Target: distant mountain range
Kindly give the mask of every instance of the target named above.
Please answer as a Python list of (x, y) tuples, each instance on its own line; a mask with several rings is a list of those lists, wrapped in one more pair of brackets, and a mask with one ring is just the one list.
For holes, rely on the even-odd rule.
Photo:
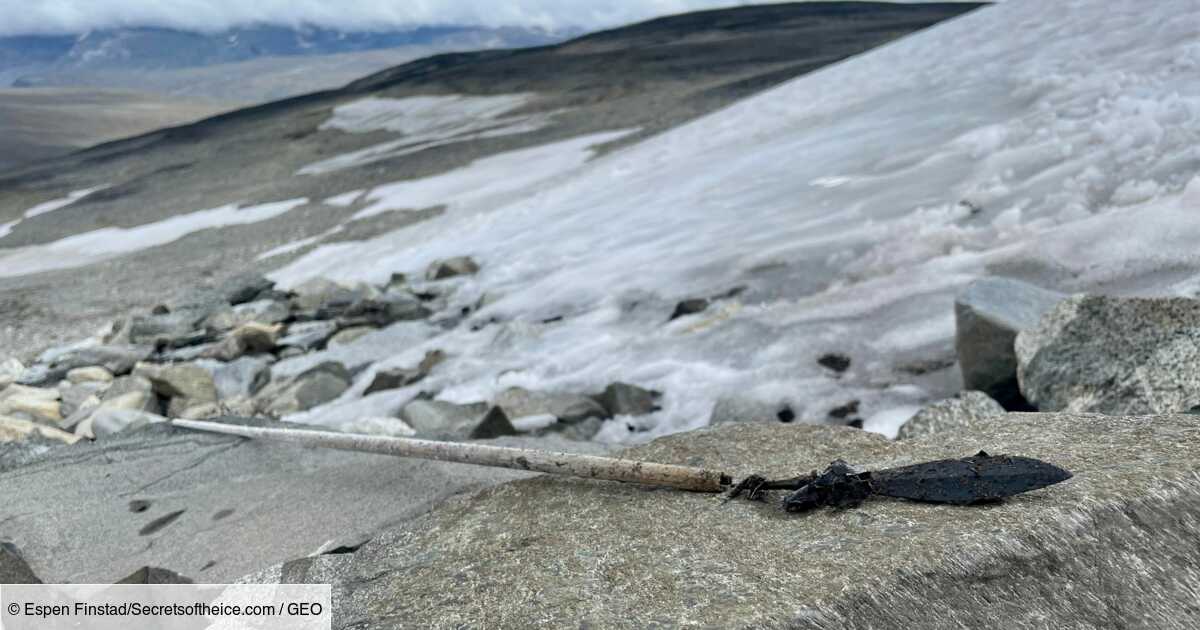
[(202, 33), (152, 27), (97, 30), (75, 35), (29, 35), (0, 37), (0, 86), (12, 85), (16, 87), (78, 85), (81, 74), (99, 71), (150, 71), (173, 70), (242, 62), (271, 57), (314, 56), (407, 47), (463, 50), (524, 47), (554, 43), (578, 34), (574, 31), (552, 32), (537, 28), (492, 28), (447, 25), (421, 26), (409, 29), (377, 32), (350, 32), (312, 26), (291, 27), (259, 25), (211, 33)]

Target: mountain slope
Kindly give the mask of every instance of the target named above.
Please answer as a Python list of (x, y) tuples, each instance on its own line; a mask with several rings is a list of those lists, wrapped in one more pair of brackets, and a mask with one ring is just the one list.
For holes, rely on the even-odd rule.
[[(735, 9), (667, 18), (539, 49), (451, 54), (414, 62), (341, 89), (268, 104), (110, 144), (0, 176), (0, 308), (11, 314), (0, 329), (0, 346), (22, 356), (56, 341), (80, 337), (133, 306), (147, 306), (184, 295), (199, 283), (213, 283), (245, 268), (272, 269), (303, 253), (304, 246), (260, 261), (260, 256), (294, 241), (366, 237), (396, 229), (415, 220), (410, 213), (387, 212), (354, 220), (362, 204), (321, 202), (399, 180), (427, 177), (504, 153), (582, 137), (581, 142), (632, 142), (721, 107), (745, 95), (973, 8), (969, 5), (898, 5), (863, 3), (802, 3)], [(404, 131), (333, 123), (339, 106), (353, 113), (379, 104), (401, 114), (415, 104), (440, 102), (449, 127), (434, 121), (419, 130), (422, 141), (410, 146)], [(211, 209), (306, 199), (279, 217), (225, 228), (211, 221), (228, 214)], [(52, 211), (28, 218), (28, 209), (97, 187), (102, 189)], [(339, 169), (322, 162), (354, 152), (358, 157)], [(349, 227), (340, 236), (321, 236), (345, 222)], [(479, 118), (481, 106), (491, 107), (496, 119)], [(623, 136), (608, 132), (639, 129)]]

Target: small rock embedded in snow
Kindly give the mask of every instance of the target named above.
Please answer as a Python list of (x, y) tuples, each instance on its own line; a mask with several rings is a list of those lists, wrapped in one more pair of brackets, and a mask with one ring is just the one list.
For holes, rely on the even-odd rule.
[(1063, 300), (1047, 313), (1036, 327), (1020, 332), (1015, 344), (1021, 393), (1040, 410), (1132, 415), (1182, 413), (1200, 403), (1200, 300), (1181, 298), (1126, 298), (1078, 295)]
[(502, 408), (508, 417), (520, 417), (547, 414), (556, 416), (561, 422), (569, 424), (580, 422), (590, 417), (607, 418), (609, 414), (606, 409), (593, 399), (581, 395), (540, 392), (536, 392), (517, 387), (504, 390), (496, 396), (494, 404)]
[(677, 304), (668, 321), (685, 316), (702, 312), (708, 308), (709, 304), (709, 300), (704, 298), (694, 298), (681, 301)]
[(461, 256), (435, 261), (427, 268), (425, 276), (428, 281), (439, 280), (462, 275), (469, 275), (477, 273), (480, 268), (476, 262), (469, 256)]
[(285, 348), (297, 348), (303, 352), (319, 349), (324, 346), (329, 338), (337, 332), (338, 327), (336, 323), (326, 321), (295, 322), (287, 328), (286, 335), (278, 341), (278, 345)]
[(1014, 343), (1018, 333), (1037, 326), (1041, 317), (1067, 296), (1009, 278), (992, 277), (975, 281), (956, 297), (955, 304), (956, 335), (955, 344), (963, 377), (964, 389), (982, 391), (1007, 407), (1017, 409), (1023, 407), (1017, 380), (1017, 360), (1014, 348)]
[(371, 383), (364, 391), (364, 395), (386, 390), (399, 388), (414, 384), (425, 378), (433, 368), (445, 359), (445, 354), (440, 351), (435, 350), (428, 352), (419, 364), (413, 368), (390, 368), (377, 371)]
[(896, 439), (913, 439), (943, 432), (970, 430), (981, 422), (994, 422), (1003, 417), (1006, 411), (1000, 404), (982, 392), (974, 391), (964, 391), (958, 397), (937, 402), (925, 407), (900, 427)]
[(833, 353), (828, 353), (821, 356), (816, 360), (818, 364), (840, 374), (848, 370), (851, 364), (851, 359), (843, 354)]
[(643, 415), (659, 410), (658, 401), (661, 397), (661, 392), (647, 389), (621, 382), (615, 382), (606, 387), (605, 391), (593, 398), (605, 408), (609, 416), (626, 415)]

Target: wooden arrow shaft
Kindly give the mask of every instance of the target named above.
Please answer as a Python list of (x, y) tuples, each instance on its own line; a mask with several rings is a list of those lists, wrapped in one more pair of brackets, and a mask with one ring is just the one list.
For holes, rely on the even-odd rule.
[(723, 492), (731, 483), (731, 477), (721, 472), (699, 468), (606, 457), (469, 443), (437, 441), (395, 437), (365, 435), (302, 429), (259, 427), (193, 420), (173, 419), (171, 425), (200, 431), (289, 442), (302, 445), (413, 458), (524, 470), (528, 471), (669, 487), (700, 492)]

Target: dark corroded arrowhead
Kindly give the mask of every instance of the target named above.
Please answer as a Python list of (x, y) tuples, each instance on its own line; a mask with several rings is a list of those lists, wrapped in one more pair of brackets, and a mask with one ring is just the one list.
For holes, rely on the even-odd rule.
[(1005, 455), (991, 456), (981, 451), (975, 456), (958, 459), (939, 460), (902, 467), (871, 472), (870, 484), (874, 494), (920, 501), (956, 504), (968, 504), (996, 500), (1059, 483), (1072, 477), (1071, 473), (1057, 466), (1032, 458)]

